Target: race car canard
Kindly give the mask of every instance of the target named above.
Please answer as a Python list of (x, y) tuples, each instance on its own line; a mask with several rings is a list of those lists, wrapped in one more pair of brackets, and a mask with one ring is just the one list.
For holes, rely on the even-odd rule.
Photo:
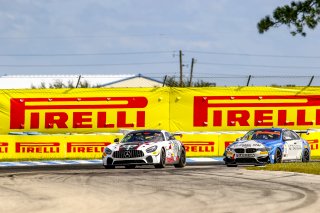
[(226, 149), (224, 156), (224, 161), (227, 166), (236, 166), (240, 164), (247, 164), (262, 165), (268, 163), (280, 163), (286, 161), (298, 161), (307, 162), (310, 160), (310, 156), (311, 150), (309, 144), (303, 139), (299, 137), (297, 133), (291, 130), (278, 128), (269, 128), (267, 129), (255, 129), (250, 131), (241, 138), (237, 139), (237, 141), (229, 145)]
[(138, 165), (153, 165), (157, 168), (163, 168), (169, 164), (173, 165), (178, 168), (184, 167), (186, 164), (186, 152), (183, 143), (175, 139), (174, 135), (171, 135), (170, 133), (163, 130), (140, 130), (127, 133), (121, 141), (116, 138), (115, 143), (108, 145), (104, 150), (102, 158), (103, 162), (103, 166), (107, 169), (115, 168), (115, 166), (124, 166), (127, 168), (134, 168)]

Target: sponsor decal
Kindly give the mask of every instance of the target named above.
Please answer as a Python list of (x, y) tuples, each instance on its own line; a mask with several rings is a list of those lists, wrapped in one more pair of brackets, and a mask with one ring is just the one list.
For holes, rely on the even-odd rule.
[[(243, 127), (254, 126), (309, 126), (320, 125), (320, 109), (295, 109), (295, 116), (288, 116), (288, 110), (284, 109), (277, 109), (277, 107), (307, 107), (316, 106), (320, 107), (320, 96), (314, 95), (309, 96), (194, 96), (194, 102), (193, 125), (195, 127), (205, 127), (209, 126), (209, 122), (213, 127), (230, 126), (239, 126)], [(310, 114), (311, 112), (315, 118), (311, 120), (306, 120), (306, 114)], [(208, 117), (208, 110), (212, 110), (213, 117)], [(252, 111), (236, 108), (248, 108), (253, 109), (253, 114)]]
[(67, 142), (67, 153), (103, 153), (105, 147), (111, 144), (110, 142)]
[[(83, 98), (11, 98), (10, 103), (10, 129), (23, 129), (27, 128), (34, 129), (39, 129), (43, 128), (50, 129), (54, 128), (63, 129), (72, 128), (66, 124), (71, 121), (73, 128), (122, 128), (145, 127), (145, 111), (139, 110), (145, 108), (148, 103), (147, 97), (85, 97)], [(127, 112), (123, 109), (133, 109), (137, 109), (136, 114), (136, 119), (132, 121), (127, 121)], [(108, 118), (111, 112), (117, 119), (116, 123), (109, 123)], [(26, 113), (29, 113), (30, 119), (30, 123), (26, 124)], [(112, 112), (108, 111), (113, 108)], [(96, 123), (92, 123), (94, 119)]]
[(8, 153), (8, 143), (6, 142), (0, 142), (0, 154), (3, 153)]
[(318, 150), (319, 148), (319, 140), (317, 139), (313, 139), (315, 140), (307, 140), (308, 144), (309, 143), (311, 151), (312, 150)]
[(37, 153), (41, 154), (46, 153), (59, 153), (60, 151), (60, 143), (58, 142), (16, 142), (16, 153)]
[(185, 147), (186, 152), (214, 152), (214, 148), (215, 144), (214, 142), (210, 142), (196, 141), (183, 141), (183, 143)]

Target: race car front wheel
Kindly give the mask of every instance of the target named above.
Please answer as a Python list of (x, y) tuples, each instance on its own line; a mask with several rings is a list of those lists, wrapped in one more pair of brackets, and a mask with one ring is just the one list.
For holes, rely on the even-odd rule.
[(160, 155), (160, 163), (158, 164), (153, 165), (156, 167), (154, 168), (165, 168), (166, 154), (165, 150), (163, 149), (162, 148)]

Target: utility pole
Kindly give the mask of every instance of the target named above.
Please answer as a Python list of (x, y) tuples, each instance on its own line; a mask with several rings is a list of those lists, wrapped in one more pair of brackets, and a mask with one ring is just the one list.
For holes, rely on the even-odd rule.
[(180, 79), (179, 86), (182, 87), (183, 85), (183, 78), (182, 80), (183, 74), (183, 69), (182, 58), (182, 54), (183, 56), (181, 49), (179, 52), (180, 69)]
[(189, 87), (191, 87), (192, 83), (193, 73), (193, 69), (195, 61), (195, 60), (193, 57), (191, 63), (190, 76)]
[(78, 80), (76, 86), (77, 89), (78, 87), (81, 79), (81, 75), (79, 75)]

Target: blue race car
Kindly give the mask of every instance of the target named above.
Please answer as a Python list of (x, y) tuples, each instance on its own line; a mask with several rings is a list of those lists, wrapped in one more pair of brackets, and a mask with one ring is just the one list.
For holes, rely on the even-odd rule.
[(291, 130), (280, 128), (267, 128), (263, 129), (255, 129), (248, 132), (242, 137), (237, 139), (234, 143), (230, 144), (226, 149), (224, 155), (224, 161), (227, 166), (236, 166), (240, 164), (244, 164), (263, 165), (269, 163), (280, 163), (286, 161), (296, 161), (309, 162), (310, 158), (311, 150), (309, 145), (307, 141), (303, 139), (295, 132)]

